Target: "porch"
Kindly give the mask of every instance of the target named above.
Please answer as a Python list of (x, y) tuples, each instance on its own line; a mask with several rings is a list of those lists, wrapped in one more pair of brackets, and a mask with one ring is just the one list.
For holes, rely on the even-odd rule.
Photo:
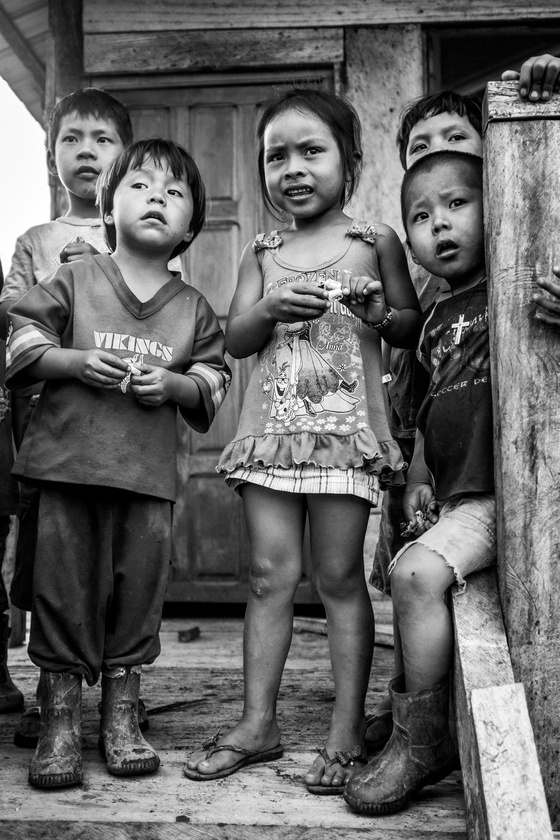
[[(427, 788), (413, 805), (402, 813), (378, 819), (354, 815), (340, 798), (310, 796), (300, 778), (313, 759), (315, 748), (323, 743), (334, 698), (326, 636), (316, 632), (295, 632), (278, 703), (286, 755), (275, 763), (255, 766), (223, 780), (199, 783), (187, 780), (181, 773), (186, 756), (219, 728), (225, 729), (240, 715), (242, 696), (242, 618), (165, 618), (162, 630), (162, 654), (154, 665), (145, 669), (142, 694), (151, 713), (148, 737), (163, 759), (159, 773), (142, 779), (117, 779), (108, 775), (97, 749), (99, 687), (84, 690), (84, 784), (78, 788), (47, 792), (32, 789), (27, 782), (27, 770), (32, 751), (13, 747), (12, 738), (17, 714), (0, 716), (0, 837), (12, 840), (106, 840), (173, 840), (180, 837), (201, 840), (247, 840), (262, 838), (310, 840), (366, 837), (370, 840), (463, 840), (467, 837), (461, 776), (457, 773), (436, 786)], [(24, 692), (27, 706), (32, 703), (37, 672), (28, 659), (24, 645), (10, 650), (10, 669), (17, 684)], [(377, 645), (367, 707), (373, 708), (384, 691), (392, 670), (392, 648)], [(198, 626), (201, 635), (188, 643), (180, 641), (180, 632)], [(390, 601), (376, 605), (380, 623), (387, 623)], [(307, 624), (296, 620), (297, 630)]]

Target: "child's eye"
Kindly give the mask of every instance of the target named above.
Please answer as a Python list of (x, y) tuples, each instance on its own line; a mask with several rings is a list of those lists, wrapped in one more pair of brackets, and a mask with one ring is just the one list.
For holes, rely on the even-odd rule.
[(168, 190), (168, 191), (170, 195), (182, 198), (183, 196), (182, 192), (180, 190), (173, 188), (172, 188)]
[(428, 148), (426, 144), (422, 142), (418, 142), (412, 146), (410, 150), (410, 154), (414, 154), (425, 150)]
[(283, 160), (283, 155), (279, 153), (268, 154), (266, 161), (268, 163), (274, 163), (279, 162)]
[(67, 135), (62, 138), (62, 142), (65, 143), (72, 143), (77, 142), (77, 138), (75, 136), (71, 135)]
[(317, 148), (318, 147), (313, 147), (306, 150), (306, 154), (311, 156), (315, 156), (321, 152), (321, 149)]
[(424, 211), (420, 211), (422, 212), (419, 212), (413, 216), (412, 221), (414, 223), (423, 221), (427, 219), (429, 215)]
[(464, 135), (464, 134), (459, 133), (455, 133), (448, 138), (449, 142), (459, 142), (466, 139)]
[(111, 138), (107, 137), (100, 137), (99, 139), (98, 137), (98, 142), (102, 144), (112, 144), (113, 142), (113, 140)]
[(450, 206), (451, 208), (463, 206), (466, 202), (464, 199), (458, 198), (456, 199), (455, 199), (450, 202)]
[(146, 188), (146, 185), (142, 182), (135, 182), (131, 184), (131, 188), (134, 189), (140, 190)]

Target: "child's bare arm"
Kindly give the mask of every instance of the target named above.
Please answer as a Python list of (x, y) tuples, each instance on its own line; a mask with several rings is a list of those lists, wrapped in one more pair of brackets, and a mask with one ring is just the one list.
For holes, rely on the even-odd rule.
[(387, 343), (395, 347), (412, 348), (416, 347), (421, 325), (421, 315), (420, 306), (410, 276), (404, 250), (394, 230), (386, 225), (376, 225), (378, 233), (376, 246), (382, 282), (366, 277), (347, 278), (348, 282), (343, 289), (349, 300), (345, 302), (353, 313), (367, 323), (378, 324), (390, 315), (389, 320), (380, 330), (380, 334)]
[(560, 88), (560, 58), (548, 54), (530, 57), (522, 66), (520, 71), (507, 70), (502, 73), (502, 81), (519, 81), (519, 93), (522, 98), (528, 98), (533, 101), (549, 99), (552, 93)]
[(230, 309), (226, 329), (226, 349), (236, 358), (245, 358), (262, 349), (270, 337), (276, 323), (280, 322), (289, 323), (315, 319), (321, 316), (329, 306), (325, 290), (311, 284), (285, 284), (270, 294), (263, 296), (263, 284), (261, 270), (256, 255), (249, 244), (243, 254), (240, 265), (238, 283)]
[[(535, 313), (535, 318), (545, 323), (558, 327), (560, 327), (560, 282), (551, 278), (542, 278), (537, 281), (538, 286), (547, 294), (537, 294), (533, 295), (533, 300), (537, 305), (537, 309)], [(560, 278), (560, 266), (554, 266), (553, 271), (557, 278)]]
[(52, 347), (46, 349), (39, 359), (29, 365), (28, 373), (40, 380), (75, 378), (90, 386), (104, 389), (116, 388), (127, 373), (127, 363), (118, 357), (103, 350), (95, 349), (85, 351), (66, 348)]
[(418, 429), (416, 433), (414, 454), (408, 471), (406, 488), (403, 500), (403, 513), (410, 532), (416, 536), (428, 529), (438, 521), (439, 515), (431, 475), (426, 465), (424, 457), (424, 436)]

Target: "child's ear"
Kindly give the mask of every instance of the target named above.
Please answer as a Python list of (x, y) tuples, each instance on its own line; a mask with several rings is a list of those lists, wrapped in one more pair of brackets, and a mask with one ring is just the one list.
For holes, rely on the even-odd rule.
[(50, 150), (47, 150), (47, 167), (49, 174), (56, 177), (58, 176), (55, 159), (53, 155)]
[(114, 224), (113, 216), (109, 213), (105, 213), (103, 217), (103, 221), (105, 224), (112, 225)]
[(190, 243), (194, 237), (194, 235), (192, 231), (190, 229), (185, 235), (183, 238), (185, 242)]

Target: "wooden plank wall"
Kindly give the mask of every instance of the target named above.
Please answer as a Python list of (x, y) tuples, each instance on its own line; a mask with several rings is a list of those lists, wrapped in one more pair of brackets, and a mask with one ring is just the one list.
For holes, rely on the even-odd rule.
[(560, 18), (560, 7), (557, 0), (534, 1), (518, 0), (497, 3), (493, 0), (431, 0), (430, 4), (414, 0), (320, 0), (273, 0), (265, 5), (259, 0), (189, 0), (188, 7), (183, 0), (166, 0), (165, 4), (149, 0), (84, 0), (84, 32), (92, 33), (158, 30), (175, 31), (185, 27), (186, 18), (189, 30), (208, 29), (223, 29), (266, 28), (272, 25), (283, 28), (355, 26), (375, 26), (418, 23), (423, 25), (502, 21), (509, 22), (517, 18)]
[(560, 506), (560, 331), (536, 321), (533, 296), (538, 290), (536, 279), (552, 277), (552, 267), (559, 263), (560, 191), (560, 95), (555, 94), (549, 103), (536, 105), (519, 100), (516, 83), (495, 83), (488, 85), (488, 119), (485, 136), (487, 246), (490, 287), (489, 304), (493, 395), (494, 399), (498, 521), (498, 562), (500, 591), (515, 679), (524, 683), (553, 826), (560, 828), (560, 565), (558, 561), (560, 530), (556, 513)]

